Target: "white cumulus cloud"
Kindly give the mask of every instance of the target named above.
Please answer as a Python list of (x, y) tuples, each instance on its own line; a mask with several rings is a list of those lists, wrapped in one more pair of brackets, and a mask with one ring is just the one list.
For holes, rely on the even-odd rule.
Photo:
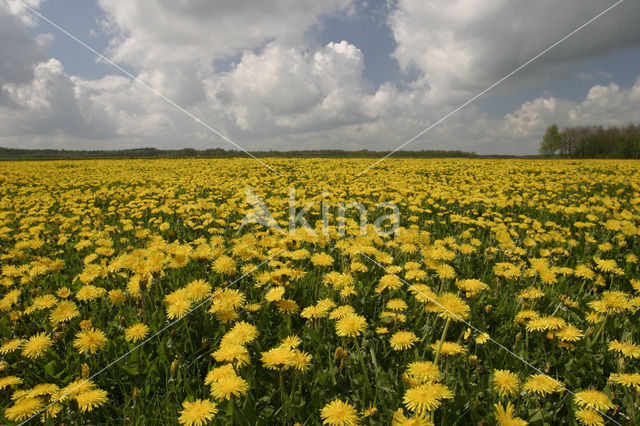
[[(125, 67), (146, 84), (247, 149), (347, 148), (393, 149), (605, 8), (600, 0), (566, 0), (561, 8), (552, 0), (399, 0), (390, 4), (386, 23), (396, 44), (392, 57), (413, 81), (386, 81), (376, 87), (364, 78), (366, 58), (361, 46), (345, 40), (322, 44), (310, 37), (327, 16), (355, 14), (360, 10), (356, 0), (267, 0), (260, 2), (234, 1), (96, 0), (105, 13), (102, 29), (110, 41), (104, 53)], [(114, 73), (98, 79), (69, 75), (60, 61), (47, 55), (54, 35), (30, 36), (28, 29), (38, 22), (14, 1), (0, 5), (0, 146), (51, 146), (72, 148), (181, 147), (233, 147), (156, 94), (131, 79)], [(559, 126), (624, 124), (634, 119), (633, 112), (638, 109), (638, 82), (631, 88), (619, 86), (610, 72), (580, 73), (580, 65), (586, 60), (640, 45), (640, 28), (634, 21), (640, 14), (640, 3), (627, 1), (496, 89), (501, 94), (523, 93), (546, 82), (573, 76), (581, 81), (608, 82), (607, 86), (594, 84), (582, 99), (565, 99), (549, 92), (524, 102), (500, 118), (473, 103), (405, 148), (410, 149), (462, 149), (488, 153), (535, 153), (544, 128), (555, 121)], [(30, 0), (31, 7), (38, 8), (41, 1)], [(492, 92), (483, 98), (489, 106)]]

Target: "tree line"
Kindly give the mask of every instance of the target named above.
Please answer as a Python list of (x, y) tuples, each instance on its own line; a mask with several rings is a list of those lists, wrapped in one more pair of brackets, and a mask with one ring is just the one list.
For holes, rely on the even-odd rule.
[(583, 126), (566, 128), (560, 131), (558, 125), (554, 124), (548, 127), (540, 144), (539, 151), (541, 155), (550, 156), (556, 156), (568, 158), (632, 158), (636, 159), (640, 158), (640, 125), (631, 124), (621, 127)]
[[(246, 157), (247, 153), (237, 150), (228, 150), (217, 148), (199, 150), (192, 148), (186, 148), (174, 150), (163, 150), (155, 148), (141, 148), (118, 150), (69, 150), (47, 149), (28, 149), (6, 148), (0, 147), (0, 159), (18, 159), (22, 160), (45, 159), (73, 159), (96, 158), (192, 158), (196, 157), (207, 158), (221, 158)], [(392, 151), (381, 151), (359, 150), (355, 151), (320, 149), (318, 150), (267, 151), (252, 151), (251, 154), (257, 157), (294, 157), (299, 158), (303, 157), (354, 158), (376, 158), (388, 155)], [(393, 152), (392, 157), (413, 158), (459, 157), (471, 158), (479, 156), (475, 153), (457, 150), (431, 150), (403, 151)]]

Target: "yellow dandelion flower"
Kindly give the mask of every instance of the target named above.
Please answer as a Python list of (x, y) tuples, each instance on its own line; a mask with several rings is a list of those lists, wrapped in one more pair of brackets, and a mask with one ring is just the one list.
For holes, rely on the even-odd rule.
[(432, 302), (436, 300), (437, 296), (430, 287), (424, 284), (414, 284), (409, 287), (409, 290), (419, 302), (423, 303)]
[(349, 305), (343, 305), (345, 306), (340, 306), (336, 308), (330, 313), (329, 318), (332, 319), (340, 319), (350, 314), (354, 314), (356, 313), (353, 307)]
[(609, 342), (608, 346), (608, 350), (617, 352), (621, 354), (625, 357), (635, 359), (640, 358), (640, 346), (628, 341), (626, 342), (620, 342), (616, 339)]
[(82, 413), (92, 411), (93, 409), (102, 405), (108, 400), (106, 391), (99, 389), (92, 389), (77, 394), (74, 397), (78, 405), (78, 407)]
[(251, 342), (256, 339), (259, 333), (255, 326), (244, 321), (242, 321), (235, 324), (230, 331), (226, 333), (223, 337), (221, 341), (221, 346), (233, 343), (243, 345)]
[(389, 309), (395, 311), (403, 311), (407, 309), (408, 307), (405, 301), (401, 299), (395, 298), (390, 300), (389, 300), (386, 305), (387, 309)]
[(485, 333), (482, 333), (476, 337), (475, 342), (480, 345), (484, 344), (490, 340), (490, 336), (488, 333), (484, 332)]
[(382, 293), (386, 289), (395, 290), (403, 286), (402, 281), (395, 275), (391, 274), (387, 274), (380, 279), (378, 284), (375, 290), (378, 293)]
[(211, 395), (218, 400), (228, 400), (233, 396), (239, 397), (245, 395), (249, 388), (248, 383), (242, 378), (234, 374), (221, 377), (220, 379), (211, 384)]
[(126, 300), (126, 294), (123, 290), (117, 289), (113, 289), (115, 290), (110, 290), (108, 293), (108, 298), (110, 302), (116, 305), (120, 305), (124, 303)]
[(438, 315), (443, 318), (454, 321), (461, 321), (465, 320), (469, 317), (470, 311), (469, 305), (456, 295), (452, 293), (446, 293), (438, 296), (436, 305), (438, 310)]
[(88, 353), (93, 354), (104, 347), (108, 340), (105, 335), (101, 330), (92, 328), (87, 330), (80, 332), (76, 334), (76, 338), (73, 342), (73, 346), (77, 348), (80, 354)]
[(247, 348), (241, 344), (233, 343), (226, 343), (228, 344), (221, 345), (220, 348), (211, 354), (217, 362), (227, 362), (232, 363), (239, 367), (245, 365), (249, 364), (250, 360), (249, 354)]
[(53, 342), (49, 336), (45, 333), (40, 333), (34, 336), (33, 336), (24, 343), (22, 349), (22, 355), (28, 358), (34, 359), (42, 356), (53, 344)]
[(604, 317), (599, 314), (595, 312), (590, 312), (585, 315), (585, 320), (590, 323), (592, 324), (596, 324), (601, 323), (604, 319)]
[(60, 389), (57, 385), (50, 383), (45, 383), (36, 386), (31, 389), (27, 393), (26, 397), (34, 397), (54, 394)]
[(342, 318), (337, 321), (335, 326), (337, 335), (341, 337), (354, 337), (358, 336), (366, 329), (367, 325), (366, 319), (364, 317), (357, 314), (350, 314)]
[(427, 272), (421, 269), (409, 269), (404, 275), (406, 280), (410, 280), (417, 281), (424, 280), (428, 276)]
[(406, 374), (412, 378), (419, 381), (419, 383), (429, 383), (437, 381), (440, 379), (440, 373), (437, 367), (433, 362), (429, 361), (416, 361), (409, 364), (407, 369)]
[(604, 291), (602, 294), (601, 299), (589, 302), (588, 305), (590, 307), (596, 312), (600, 314), (606, 314), (619, 313), (633, 308), (624, 292), (618, 291)]
[(390, 345), (392, 349), (397, 351), (411, 348), (419, 339), (413, 332), (407, 331), (398, 331), (391, 336), (390, 341)]
[(0, 377), (0, 390), (4, 389), (4, 388), (22, 383), (22, 379), (18, 377), (14, 376), (6, 376), (4, 377)]
[(89, 380), (83, 379), (78, 378), (72, 382), (62, 389), (62, 393), (72, 398), (81, 393), (94, 389), (95, 387), (94, 383)]
[(0, 348), (0, 354), (5, 355), (13, 352), (20, 348), (26, 341), (27, 340), (21, 339), (13, 339), (3, 344)]
[(514, 407), (510, 401), (506, 406), (506, 407), (501, 405), (500, 403), (494, 404), (495, 409), (494, 413), (497, 421), (500, 426), (526, 426), (528, 422), (520, 418), (515, 416)]
[(190, 282), (185, 288), (186, 292), (189, 298), (196, 301), (200, 301), (210, 296), (212, 291), (210, 284), (204, 280), (200, 279)]
[(308, 370), (313, 356), (310, 354), (302, 351), (296, 350), (293, 352), (292, 361), (293, 367), (300, 371), (304, 372)]
[(338, 399), (335, 399), (323, 407), (320, 411), (320, 415), (324, 425), (335, 426), (347, 426), (356, 425), (358, 422), (357, 410), (350, 404), (348, 402), (344, 402)]
[(452, 279), (456, 277), (455, 269), (451, 266), (447, 264), (441, 264), (436, 267), (436, 273), (440, 279)]
[(437, 383), (427, 383), (408, 389), (403, 396), (403, 403), (408, 409), (420, 415), (433, 411), (439, 407), (444, 399), (449, 399), (453, 398), (453, 395), (447, 386)]
[(311, 306), (304, 308), (300, 314), (301, 317), (307, 319), (311, 320), (312, 319), (316, 319), (321, 317), (323, 313), (322, 312), (317, 306)]
[(426, 417), (416, 414), (410, 417), (406, 416), (400, 407), (396, 412), (395, 410), (392, 420), (392, 426), (434, 426), (434, 424)]
[(520, 300), (533, 300), (541, 298), (545, 296), (545, 294), (542, 290), (535, 287), (530, 287), (524, 290), (523, 290), (518, 294), (517, 299)]
[(499, 396), (502, 397), (515, 396), (519, 389), (519, 380), (517, 375), (510, 371), (506, 370), (498, 369), (494, 370), (493, 385), (493, 389), (497, 391)]
[(86, 285), (77, 291), (76, 295), (76, 299), (80, 301), (89, 301), (94, 300), (103, 296), (107, 291), (103, 288), (92, 285)]
[(377, 414), (378, 412), (378, 410), (376, 406), (370, 405), (368, 409), (362, 410), (361, 415), (361, 417), (365, 418), (373, 416)]
[(125, 329), (125, 340), (128, 342), (136, 342), (145, 338), (150, 332), (150, 328), (145, 324), (141, 323), (137, 323)]
[(18, 400), (11, 406), (5, 409), (4, 414), (7, 420), (14, 422), (22, 421), (31, 417), (41, 410), (44, 406), (44, 403), (42, 399), (37, 397), (33, 398), (26, 397)]
[(280, 286), (277, 286), (270, 289), (269, 290), (265, 295), (265, 300), (268, 302), (275, 302), (281, 300), (285, 292), (285, 288)]
[(76, 304), (69, 300), (61, 300), (58, 304), (49, 314), (49, 320), (53, 324), (58, 324), (62, 322), (68, 321), (80, 315)]
[(70, 289), (67, 287), (61, 287), (56, 291), (56, 295), (61, 298), (65, 299), (69, 297), (72, 293)]
[[(450, 356), (456, 355), (458, 354), (465, 353), (467, 350), (455, 342), (444, 341), (440, 351), (441, 355)], [(430, 346), (436, 352), (440, 344), (440, 340), (438, 340)]]
[(615, 270), (618, 266), (615, 260), (611, 259), (605, 259), (595, 258), (593, 259), (595, 263), (597, 268), (603, 272), (611, 272)]
[(633, 387), (638, 391), (640, 391), (640, 373), (612, 373), (609, 378), (610, 382), (630, 388)]
[(396, 322), (405, 322), (406, 318), (406, 315), (397, 312), (389, 311), (384, 311), (380, 313), (379, 317), (382, 319), (390, 319)]
[(180, 318), (186, 314), (190, 309), (192, 304), (190, 300), (185, 298), (186, 299), (179, 299), (172, 302), (168, 303), (166, 311), (167, 318), (171, 320), (174, 319)]
[(595, 408), (596, 410), (605, 411), (613, 408), (614, 405), (607, 395), (602, 392), (596, 390), (590, 389), (577, 392), (574, 397), (574, 401), (579, 407)]
[(236, 272), (236, 262), (231, 257), (227, 256), (221, 256), (213, 262), (213, 267), (214, 271), (220, 274), (227, 275), (234, 275)]
[(262, 309), (262, 305), (258, 304), (247, 304), (244, 308), (249, 312), (257, 312)]
[(575, 412), (576, 419), (583, 425), (588, 426), (606, 426), (603, 418), (597, 411), (586, 408), (581, 408)]
[(467, 297), (475, 297), (479, 293), (488, 289), (490, 287), (481, 281), (476, 279), (465, 279), (461, 280), (457, 280), (455, 284), (461, 290), (466, 293)]
[(544, 396), (556, 392), (561, 392), (563, 388), (560, 382), (546, 375), (542, 374), (536, 374), (530, 376), (522, 387), (528, 393), (534, 393), (540, 396)]
[(282, 346), (290, 348), (296, 348), (301, 344), (301, 340), (298, 336), (292, 335), (286, 337), (282, 339), (281, 344)]
[(209, 312), (214, 313), (221, 311), (235, 310), (243, 306), (246, 300), (246, 296), (238, 290), (234, 289), (230, 289), (226, 288), (228, 289), (214, 291), (214, 302)]
[(261, 362), (266, 368), (275, 370), (280, 369), (285, 369), (289, 368), (293, 366), (294, 360), (294, 351), (290, 347), (282, 345), (277, 347), (261, 353)]
[(585, 335), (582, 331), (573, 325), (567, 325), (561, 329), (556, 333), (556, 337), (563, 342), (574, 342), (579, 340)]
[(531, 332), (536, 331), (555, 331), (560, 329), (566, 327), (566, 321), (561, 318), (550, 316), (542, 316), (544, 317), (534, 318), (529, 321), (526, 326), (527, 331)]
[(226, 376), (232, 375), (236, 375), (235, 369), (232, 364), (225, 364), (214, 368), (208, 372), (203, 383), (208, 386)]
[(295, 301), (287, 299), (282, 299), (277, 302), (277, 306), (279, 311), (285, 314), (294, 314), (299, 311), (299, 307), (298, 305)]
[(327, 267), (332, 265), (334, 261), (333, 257), (325, 253), (316, 253), (312, 255), (310, 259), (312, 264), (315, 266)]
[(523, 324), (527, 321), (532, 319), (539, 318), (540, 316), (537, 311), (531, 310), (525, 310), (518, 312), (515, 317), (515, 322), (519, 324)]
[(183, 410), (180, 411), (180, 416), (178, 417), (178, 421), (181, 425), (190, 426), (201, 426), (210, 422), (218, 411), (216, 403), (207, 399), (205, 400), (197, 399), (193, 402), (185, 401), (182, 404)]

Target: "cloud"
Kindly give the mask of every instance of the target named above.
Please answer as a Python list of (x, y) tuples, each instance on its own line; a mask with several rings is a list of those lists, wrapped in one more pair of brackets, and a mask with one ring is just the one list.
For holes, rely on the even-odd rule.
[(364, 64), (361, 51), (343, 40), (339, 43), (330, 43), (316, 51), (301, 51), (294, 48), (285, 48), (272, 42), (259, 54), (246, 52), (237, 66), (232, 70), (212, 79), (213, 97), (220, 101), (220, 107), (240, 129), (256, 133), (262, 128), (279, 128), (293, 131), (308, 130), (320, 127), (336, 127), (362, 118), (360, 102), (364, 95), (362, 75)]
[(30, 83), (34, 77), (34, 65), (47, 59), (46, 50), (52, 39), (49, 35), (36, 38), (30, 37), (26, 30), (24, 21), (20, 16), (9, 12), (7, 5), (0, 5), (0, 38), (2, 42), (0, 46), (0, 90), (0, 105), (10, 103), (11, 101), (4, 85)]
[(18, 84), (5, 84), (4, 88), (11, 102), (10, 105), (4, 107), (0, 120), (0, 128), (3, 129), (2, 135), (6, 137), (14, 137), (18, 140), (25, 135), (40, 136), (51, 136), (52, 140), (66, 135), (79, 138), (95, 139), (115, 136), (112, 130), (112, 124), (104, 121), (104, 117), (97, 115), (92, 115), (90, 110), (81, 108), (81, 100), (77, 95), (76, 80), (65, 74), (62, 64), (56, 59), (50, 59), (44, 62), (40, 62), (33, 67), (33, 77), (31, 82)]
[(13, 0), (7, 0), (0, 5), (0, 14), (8, 13), (8, 14), (18, 18), (26, 27), (36, 27), (38, 23), (38, 19), (23, 6), (24, 3), (32, 9), (36, 9), (41, 5), (41, 0), (21, 0), (20, 2)]
[(579, 72), (579, 73), (575, 75), (581, 80), (587, 82), (589, 82), (596, 79), (611, 79), (614, 75), (611, 73), (600, 70), (601, 71), (594, 72), (588, 73), (590, 72)]
[[(417, 83), (430, 89), (429, 95), (435, 103), (467, 98), (506, 75), (603, 10), (608, 5), (598, 0), (569, 0), (562, 2), (562, 8), (556, 1), (542, 0), (533, 2), (525, 0), (399, 0), (396, 9), (389, 15), (388, 23), (397, 42), (394, 55), (403, 69), (415, 68), (422, 74)], [(640, 2), (628, 2), (622, 4), (540, 58), (509, 81), (506, 86), (513, 88), (515, 82), (521, 86), (529, 80), (535, 82), (566, 72), (569, 67), (587, 58), (607, 54), (640, 43), (640, 28), (635, 22), (640, 13)]]
[(352, 7), (350, 0), (264, 0), (259, 2), (244, 0), (225, 0), (213, 2), (206, 0), (196, 0), (185, 2), (158, 0), (132, 0), (124, 2), (117, 0), (98, 0), (99, 5), (103, 8), (112, 28), (118, 35), (112, 42), (109, 50), (115, 60), (141, 67), (171, 63), (199, 62), (204, 69), (209, 68), (212, 59), (230, 56), (239, 51), (250, 50), (261, 47), (269, 40), (277, 40), (284, 45), (290, 46), (303, 44), (305, 32), (311, 27), (318, 24), (320, 16), (335, 13), (344, 13)]
[[(81, 108), (81, 100), (77, 93), (76, 79), (64, 72), (63, 64), (55, 58), (48, 58), (47, 50), (53, 40), (52, 34), (44, 34), (34, 37), (28, 34), (26, 27), (34, 24), (30, 17), (25, 14), (24, 9), (17, 7), (14, 1), (0, 6), (0, 37), (3, 41), (0, 45), (0, 136), (0, 144), (20, 147), (27, 146), (35, 147), (43, 143), (47, 146), (68, 146), (69, 140), (82, 140), (115, 137), (113, 123), (106, 122), (100, 114), (91, 116), (90, 109)], [(29, 5), (36, 7), (40, 3), (32, 0)], [(85, 100), (84, 106), (90, 105)]]
[(640, 76), (633, 86), (627, 89), (621, 89), (616, 83), (611, 83), (607, 86), (599, 85), (592, 86), (583, 100), (578, 102), (567, 99), (559, 99), (552, 96), (542, 97), (526, 102), (515, 111), (506, 115), (504, 119), (503, 128), (505, 133), (514, 137), (524, 137), (543, 134), (546, 127), (553, 123), (557, 124), (561, 127), (583, 126), (590, 125), (618, 126), (637, 121), (637, 112), (640, 108)]
[[(268, 0), (248, 6), (245, 2), (192, 0), (188, 2), (97, 0), (106, 13), (101, 27), (110, 40), (106, 53), (127, 67), (141, 80), (247, 149), (364, 148), (384, 150), (395, 148), (604, 8), (595, 0), (567, 0), (567, 12), (549, 0), (534, 2), (496, 0), (474, 1), (468, 0), (436, 1), (399, 0), (386, 19), (397, 45), (394, 55), (400, 66), (418, 76), (414, 81), (387, 81), (375, 87), (363, 77), (365, 60), (361, 48), (345, 40), (322, 45), (309, 37), (325, 15), (356, 13), (353, 1)], [(60, 60), (46, 56), (52, 36), (31, 37), (26, 28), (36, 22), (13, 3), (8, 7), (0, 6), (0, 36), (9, 41), (0, 45), (0, 54), (5, 60), (0, 66), (0, 145), (80, 148), (175, 147), (233, 147), (140, 84), (116, 74), (93, 80), (67, 74)], [(491, 116), (474, 103), (405, 148), (409, 149), (462, 149), (486, 153), (535, 153), (544, 128), (554, 121), (563, 126), (582, 124), (625, 124), (638, 106), (638, 83), (630, 89), (612, 85), (594, 85), (582, 101), (559, 98), (550, 93), (525, 102), (503, 117)], [(632, 21), (640, 6), (626, 3), (536, 63), (503, 89), (507, 93), (519, 84), (530, 88), (558, 71), (586, 80), (612, 78), (605, 73), (576, 74), (576, 63), (639, 43), (640, 30)]]

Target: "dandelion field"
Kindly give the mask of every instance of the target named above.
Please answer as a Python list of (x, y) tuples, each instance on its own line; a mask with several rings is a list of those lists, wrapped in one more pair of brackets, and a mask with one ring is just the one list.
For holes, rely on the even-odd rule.
[[(251, 159), (98, 160), (0, 163), (0, 423), (91, 424), (328, 424), (461, 425), (640, 424), (640, 243), (640, 161), (581, 161), (430, 159), (388, 159), (356, 180), (355, 176), (372, 161), (364, 159), (267, 159), (281, 177)], [(247, 202), (247, 187), (264, 202), (278, 227), (244, 221), (253, 206)], [(295, 215), (309, 205), (304, 217), (310, 226), (289, 230), (291, 188), (295, 188)], [(342, 221), (340, 206), (357, 201), (368, 211), (364, 228), (358, 209), (348, 209)], [(393, 216), (380, 203), (398, 206)], [(384, 233), (375, 233), (377, 218)]]

